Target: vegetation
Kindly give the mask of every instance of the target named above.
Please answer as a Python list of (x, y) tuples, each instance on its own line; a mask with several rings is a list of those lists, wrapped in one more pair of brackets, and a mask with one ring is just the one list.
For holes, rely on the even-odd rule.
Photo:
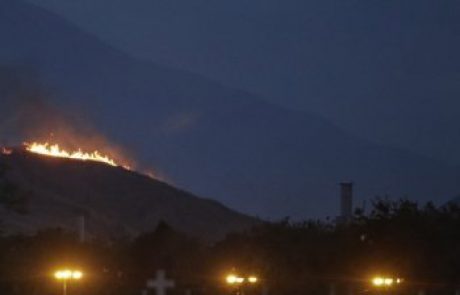
[(333, 222), (311, 221), (296, 223), (285, 220), (277, 223), (265, 224), (245, 233), (229, 235), (226, 239), (211, 245), (202, 243), (176, 231), (163, 222), (153, 231), (130, 241), (93, 241), (82, 244), (78, 242), (74, 235), (60, 230), (48, 230), (32, 236), (5, 236), (0, 239), (0, 294), (59, 294), (60, 286), (51, 276), (53, 270), (60, 266), (69, 265), (81, 267), (86, 273), (85, 279), (70, 287), (75, 294), (139, 294), (147, 279), (155, 275), (156, 270), (163, 269), (177, 282), (177, 287), (167, 294), (183, 294), (187, 288), (194, 294), (229, 294), (233, 291), (227, 287), (224, 280), (226, 273), (233, 270), (243, 274), (255, 274), (262, 278), (257, 288), (246, 290), (246, 294), (260, 294), (262, 286), (269, 287), (269, 294), (328, 294), (333, 285), (337, 294), (348, 294), (351, 287), (354, 294), (373, 293), (368, 279), (374, 274), (387, 274), (405, 278), (405, 283), (393, 293), (415, 293), (422, 288), (429, 294), (452, 294), (460, 285), (460, 208), (453, 204), (438, 208), (430, 204), (420, 207), (415, 203), (403, 200), (398, 202), (376, 201), (371, 213), (356, 212), (353, 220), (348, 223), (337, 224)]

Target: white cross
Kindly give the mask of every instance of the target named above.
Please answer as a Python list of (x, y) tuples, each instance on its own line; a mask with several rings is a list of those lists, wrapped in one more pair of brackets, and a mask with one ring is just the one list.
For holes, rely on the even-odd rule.
[(153, 279), (149, 279), (147, 282), (147, 288), (151, 289), (155, 289), (156, 293), (156, 295), (166, 295), (166, 290), (169, 288), (174, 288), (175, 286), (175, 281), (166, 279), (166, 274), (164, 270), (159, 270), (158, 272), (157, 270), (156, 278), (152, 280)]

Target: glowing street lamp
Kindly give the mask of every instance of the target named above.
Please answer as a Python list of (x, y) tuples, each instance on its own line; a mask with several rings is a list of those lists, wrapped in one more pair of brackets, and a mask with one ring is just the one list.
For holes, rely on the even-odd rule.
[(231, 274), (227, 275), (226, 280), (227, 284), (231, 286), (235, 286), (236, 294), (243, 295), (244, 295), (243, 288), (244, 286), (248, 284), (252, 285), (257, 283), (259, 279), (255, 276), (242, 277), (235, 274)]
[(238, 275), (231, 274), (226, 277), (226, 282), (230, 285), (236, 285), (241, 284), (245, 282), (245, 278), (237, 276)]
[(377, 277), (372, 278), (371, 283), (372, 281), (372, 285), (378, 288), (389, 288), (395, 285), (401, 284), (403, 281), (404, 280), (400, 278), (384, 277), (377, 276)]
[(237, 285), (242, 284), (246, 282), (252, 284), (254, 284), (258, 282), (258, 278), (256, 276), (252, 276), (246, 277), (248, 278), (238, 276), (234, 274), (229, 274), (226, 278), (226, 280), (227, 284), (232, 285)]
[(54, 276), (56, 280), (64, 282), (63, 283), (63, 295), (67, 295), (67, 282), (69, 281), (82, 279), (83, 275), (83, 273), (79, 270), (74, 270), (67, 269), (63, 270), (59, 270), (54, 273)]

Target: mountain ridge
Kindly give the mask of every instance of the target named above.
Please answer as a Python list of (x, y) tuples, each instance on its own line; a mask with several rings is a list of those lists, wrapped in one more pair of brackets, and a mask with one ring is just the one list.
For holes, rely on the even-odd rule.
[(339, 125), (349, 132), (382, 144), (400, 147), (444, 161), (460, 163), (457, 151), (460, 146), (460, 138), (457, 126), (458, 106), (456, 98), (459, 93), (456, 65), (460, 62), (456, 53), (460, 48), (458, 33), (460, 23), (456, 16), (460, 8), (455, 0), (450, 0), (440, 3), (424, 0), (374, 2), (358, 1), (282, 1), (278, 0), (258, 1), (181, 1), (156, 2), (141, 0), (132, 3), (117, 1), (108, 9), (105, 0), (85, 0), (68, 3), (51, 0), (29, 0), (56, 12), (115, 46), (137, 56), (141, 56), (154, 62), (202, 74), (237, 88), (248, 90), (280, 105), (317, 113)]

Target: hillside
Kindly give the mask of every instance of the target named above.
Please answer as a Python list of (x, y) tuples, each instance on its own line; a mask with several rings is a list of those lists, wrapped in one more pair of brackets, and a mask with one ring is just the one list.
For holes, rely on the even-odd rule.
[[(419, 201), (434, 200), (445, 201), (447, 197), (460, 193), (460, 168), (447, 165), (406, 151), (378, 145), (352, 136), (320, 117), (310, 114), (290, 111), (264, 102), (260, 97), (213, 82), (202, 77), (135, 58), (110, 46), (46, 10), (14, 0), (0, 0), (0, 39), (9, 41), (0, 47), (0, 64), (25, 67), (30, 66), (52, 93), (50, 101), (79, 116), (86, 122), (92, 122), (101, 133), (121, 144), (138, 157), (139, 162), (149, 165), (176, 186), (204, 197), (211, 198), (241, 212), (276, 219), (288, 216), (299, 218), (334, 216), (338, 213), (338, 182), (350, 179), (356, 183), (357, 204), (376, 195), (405, 196)], [(2, 139), (13, 133), (19, 143), (27, 139), (12, 131), (18, 124), (8, 117), (14, 113), (14, 103), (8, 105), (8, 96), (13, 102), (18, 98), (13, 94), (2, 96), (1, 121)], [(8, 88), (12, 83), (0, 83), (0, 95), (4, 87)], [(14, 74), (6, 72), (3, 76), (10, 78)], [(27, 80), (17, 84), (27, 86)], [(40, 120), (46, 121), (47, 117), (43, 115)]]
[(9, 232), (33, 232), (39, 229), (60, 227), (74, 231), (78, 231), (78, 217), (85, 216), (88, 234), (94, 237), (113, 238), (136, 235), (154, 229), (161, 219), (176, 229), (207, 240), (222, 238), (226, 233), (249, 228), (256, 220), (230, 210), (217, 202), (200, 198), (159, 181), (124, 169), (97, 163), (46, 157), (29, 153), (18, 149), (11, 155), (0, 154), (0, 166), (6, 167), (6, 178), (19, 188), (17, 195), (25, 197), (26, 214), (20, 214), (1, 208), (2, 230)]

